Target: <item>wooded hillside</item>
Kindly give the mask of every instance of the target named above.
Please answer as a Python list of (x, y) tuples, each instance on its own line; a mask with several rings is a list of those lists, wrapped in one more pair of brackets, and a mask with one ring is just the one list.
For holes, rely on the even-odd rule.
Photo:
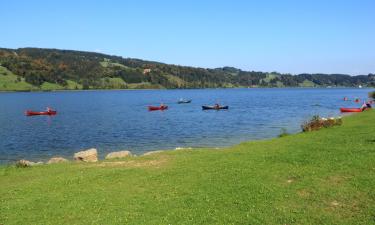
[(212, 69), (173, 65), (137, 59), (125, 58), (98, 53), (66, 50), (31, 48), (9, 49), (0, 48), (0, 90), (13, 90), (17, 91), (40, 90), (79, 89), (116, 89), (137, 88), (141, 89), (148, 88), (207, 88), (230, 87), (330, 87), (375, 86), (375, 74), (352, 76), (341, 74), (302, 74), (296, 75), (251, 71), (244, 71), (231, 67), (227, 67)]

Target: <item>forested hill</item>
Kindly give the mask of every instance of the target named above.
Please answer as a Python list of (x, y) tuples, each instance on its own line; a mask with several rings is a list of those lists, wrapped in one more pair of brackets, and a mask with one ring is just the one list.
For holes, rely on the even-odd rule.
[(30, 48), (10, 49), (0, 48), (0, 90), (7, 91), (49, 90), (72, 89), (102, 89), (151, 88), (207, 88), (230, 87), (339, 87), (375, 86), (375, 74), (352, 76), (341, 74), (302, 74), (296, 75), (250, 71), (244, 71), (230, 67), (212, 69), (198, 68), (166, 64), (162, 63), (129, 58), (125, 58), (98, 53), (66, 50)]

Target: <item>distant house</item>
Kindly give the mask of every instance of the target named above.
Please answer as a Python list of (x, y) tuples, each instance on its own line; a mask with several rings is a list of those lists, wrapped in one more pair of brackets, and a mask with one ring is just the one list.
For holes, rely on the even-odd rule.
[(151, 69), (144, 69), (143, 72), (143, 74), (147, 74), (151, 72)]

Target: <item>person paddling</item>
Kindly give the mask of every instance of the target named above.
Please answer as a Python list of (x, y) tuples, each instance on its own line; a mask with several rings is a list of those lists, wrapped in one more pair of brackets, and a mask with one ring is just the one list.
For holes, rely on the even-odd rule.
[[(363, 111), (368, 108), (368, 105), (365, 101), (360, 108), (362, 111)], [(371, 106), (370, 105), (370, 107), (371, 107)]]

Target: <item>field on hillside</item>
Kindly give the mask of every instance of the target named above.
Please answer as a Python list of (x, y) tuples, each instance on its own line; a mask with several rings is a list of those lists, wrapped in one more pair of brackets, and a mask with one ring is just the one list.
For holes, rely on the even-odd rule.
[(32, 85), (26, 82), (25, 83), (25, 79), (18, 76), (14, 74), (10, 71), (8, 70), (4, 67), (0, 66), (0, 90), (5, 91), (27, 91), (35, 89)]
[(242, 224), (375, 224), (375, 125), (375, 110), (344, 118), (343, 125), (314, 132), (297, 134), (270, 140), (248, 142), (228, 148), (218, 150), (202, 149), (171, 151), (145, 156), (132, 157), (125, 160), (103, 161), (96, 163), (71, 163), (37, 166), (30, 168), (0, 167), (0, 224)]

